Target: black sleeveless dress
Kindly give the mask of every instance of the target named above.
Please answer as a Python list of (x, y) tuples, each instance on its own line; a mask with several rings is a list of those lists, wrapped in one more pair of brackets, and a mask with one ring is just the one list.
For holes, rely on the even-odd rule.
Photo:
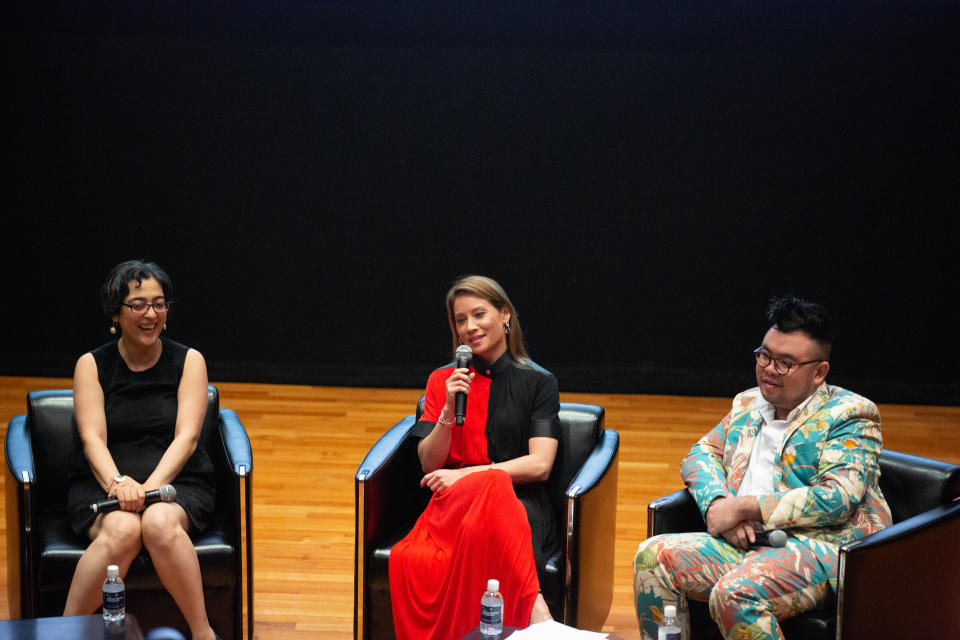
[[(157, 364), (142, 372), (131, 371), (120, 355), (117, 341), (108, 343), (92, 351), (97, 366), (99, 382), (103, 391), (107, 428), (107, 445), (120, 473), (129, 476), (141, 483), (149, 477), (174, 438), (177, 413), (177, 394), (188, 348), (176, 342), (162, 338), (162, 352)], [(174, 501), (186, 510), (193, 532), (204, 530), (214, 509), (215, 493), (212, 462), (206, 451), (199, 445), (172, 484), (178, 493)], [(69, 478), (68, 505), (71, 526), (78, 535), (85, 537), (96, 516), (89, 508), (90, 504), (107, 497), (93, 475), (83, 453), (79, 435), (75, 434), (78, 452)]]

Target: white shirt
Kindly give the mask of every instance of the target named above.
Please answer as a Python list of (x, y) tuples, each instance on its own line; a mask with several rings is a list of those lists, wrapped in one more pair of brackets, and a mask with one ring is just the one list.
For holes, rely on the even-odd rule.
[(775, 420), (775, 407), (763, 399), (759, 409), (763, 421), (753, 447), (745, 476), (736, 496), (754, 496), (769, 495), (773, 493), (773, 484), (774, 464), (777, 458), (786, 428), (799, 414), (816, 393), (816, 391), (790, 412), (785, 420)]

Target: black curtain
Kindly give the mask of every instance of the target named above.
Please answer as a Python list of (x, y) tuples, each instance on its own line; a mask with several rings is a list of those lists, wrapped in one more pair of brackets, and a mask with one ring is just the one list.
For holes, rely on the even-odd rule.
[(166, 266), (178, 290), (167, 334), (204, 352), (213, 380), (421, 387), (429, 370), (451, 359), (442, 295), (457, 274), (482, 273), (500, 279), (518, 307), (533, 358), (558, 374), (562, 390), (729, 395), (753, 384), (752, 351), (767, 328), (762, 312), (769, 296), (789, 292), (828, 304), (842, 324), (829, 379), (880, 401), (957, 404), (960, 394), (954, 343), (956, 281), (960, 7), (956, 2), (776, 3), (418, 3), (284, 2), (168, 2), (147, 6), (81, 2), (16, 5), (3, 9), (5, 182), (2, 266), (5, 314), (0, 374), (69, 376), (78, 355), (108, 339), (96, 292), (108, 269), (123, 259), (145, 257)]

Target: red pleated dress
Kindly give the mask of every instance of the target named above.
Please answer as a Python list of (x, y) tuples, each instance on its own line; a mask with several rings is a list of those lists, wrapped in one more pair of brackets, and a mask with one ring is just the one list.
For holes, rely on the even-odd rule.
[[(398, 640), (457, 640), (479, 624), (480, 601), (490, 577), (499, 580), (504, 602), (504, 625), (526, 628), (539, 587), (528, 512), (518, 498), (508, 473), (495, 469), (469, 474), (442, 492), (435, 493), (410, 533), (392, 548), (388, 565), (394, 622)], [(467, 417), (463, 426), (454, 428), (447, 468), (489, 464), (487, 422), (491, 399), (491, 383), (497, 372), (510, 373), (503, 365), (517, 365), (508, 355), (487, 369), (481, 364), (467, 397)], [(429, 433), (445, 403), (445, 381), (452, 371), (449, 366), (434, 371), (428, 382), (424, 413), (418, 426), (423, 436)], [(528, 396), (534, 401), (531, 414), (523, 411), (525, 419), (512, 422), (526, 425), (520, 436), (527, 436), (531, 422), (535, 433), (554, 433), (549, 406), (556, 403), (556, 382), (551, 377), (554, 398), (538, 408), (535, 397), (551, 391), (534, 385)], [(517, 400), (516, 387), (530, 387), (530, 376), (518, 376), (502, 388), (510, 388), (511, 401), (500, 404), (513, 405)]]

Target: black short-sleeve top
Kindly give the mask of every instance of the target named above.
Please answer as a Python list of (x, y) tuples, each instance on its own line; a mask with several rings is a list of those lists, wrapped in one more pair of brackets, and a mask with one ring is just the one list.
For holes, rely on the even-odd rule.
[[(469, 370), (476, 373), (467, 396), (467, 411), (463, 427), (453, 427), (447, 467), (458, 467), (507, 461), (529, 453), (529, 439), (535, 437), (560, 438), (559, 405), (558, 384), (554, 375), (530, 360), (517, 361), (506, 351), (498, 360), (490, 364), (475, 356)], [(431, 432), (446, 402), (446, 381), (455, 366), (451, 363), (432, 372), (427, 383), (424, 411), (412, 434), (423, 438)]]

